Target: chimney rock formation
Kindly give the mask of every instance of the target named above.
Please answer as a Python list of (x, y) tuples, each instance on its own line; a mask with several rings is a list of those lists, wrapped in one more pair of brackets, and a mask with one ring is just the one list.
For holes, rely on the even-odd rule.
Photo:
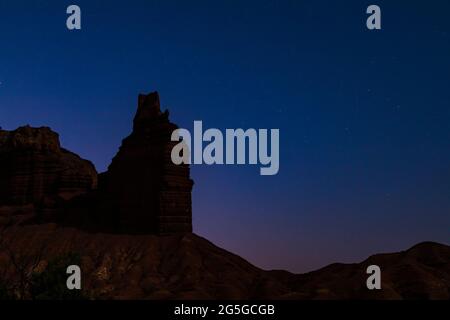
[(107, 196), (107, 202), (112, 205), (112, 214), (115, 228), (119, 228), (121, 232), (146, 233), (155, 233), (159, 234), (183, 232), (192, 232), (192, 215), (191, 194), (193, 182), (189, 177), (190, 173), (189, 166), (185, 165), (174, 165), (171, 160), (171, 151), (176, 142), (171, 142), (171, 133), (178, 127), (170, 122), (168, 118), (168, 111), (161, 112), (158, 92), (154, 92), (147, 95), (139, 95), (137, 112), (135, 116), (133, 130), (130, 136), (124, 139), (119, 151), (111, 163), (105, 176), (104, 190)]

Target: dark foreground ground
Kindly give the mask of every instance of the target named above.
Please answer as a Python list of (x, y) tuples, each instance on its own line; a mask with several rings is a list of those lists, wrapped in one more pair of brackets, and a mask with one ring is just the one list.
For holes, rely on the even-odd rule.
[[(218, 247), (207, 240), (194, 234), (166, 236), (136, 235), (91, 234), (72, 228), (65, 228), (52, 224), (11, 227), (3, 231), (0, 240), (0, 279), (5, 287), (13, 288), (16, 297), (30, 298), (28, 281), (49, 268), (55, 259), (72, 254), (78, 256), (82, 274), (83, 297), (93, 299), (450, 299), (450, 246), (428, 242), (419, 244), (403, 252), (375, 255), (360, 263), (352, 264), (333, 264), (322, 269), (305, 274), (294, 274), (284, 271), (264, 271), (252, 265), (240, 257)], [(366, 287), (366, 267), (373, 264), (380, 266), (382, 273), (382, 290), (369, 291)]]

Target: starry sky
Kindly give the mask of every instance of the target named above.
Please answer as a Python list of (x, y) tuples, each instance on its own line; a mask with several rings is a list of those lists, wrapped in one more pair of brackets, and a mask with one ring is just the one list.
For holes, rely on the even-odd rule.
[[(193, 194), (194, 231), (222, 247), (240, 255), (261, 268), (306, 272), (334, 262), (358, 262), (375, 253), (403, 250), (425, 239), (450, 244), (450, 4), (448, 0), (418, 1), (361, 1), (285, 0), (111, 1), (40, 1), (6, 0), (0, 2), (0, 125), (8, 130), (27, 124), (34, 126), (46, 125), (59, 132), (63, 146), (94, 162), (99, 172), (106, 170), (122, 139), (130, 133), (138, 94), (158, 90), (163, 108), (170, 109), (172, 122), (191, 130), (194, 120), (202, 120), (204, 128), (280, 128), (280, 173), (275, 176), (259, 176), (259, 166), (194, 166), (191, 173), (195, 183)], [(366, 7), (371, 4), (380, 5), (382, 12), (382, 31), (369, 31), (366, 27)], [(71, 4), (80, 5), (82, 13), (82, 31), (69, 31), (66, 27), (66, 7)]]

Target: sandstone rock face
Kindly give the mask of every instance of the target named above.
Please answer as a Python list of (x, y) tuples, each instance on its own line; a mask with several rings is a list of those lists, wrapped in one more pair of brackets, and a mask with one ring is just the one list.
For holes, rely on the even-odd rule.
[(15, 206), (37, 205), (50, 201), (55, 201), (59, 199), (68, 200), (77, 196), (95, 189), (97, 185), (97, 172), (91, 162), (82, 159), (73, 153), (61, 148), (58, 134), (46, 127), (36, 128), (25, 126), (12, 131), (0, 130), (0, 206), (8, 205)]
[(119, 151), (106, 172), (98, 175), (93, 164), (60, 147), (58, 134), (46, 127), (34, 128), (27, 126), (11, 131), (0, 130), (0, 225), (10, 225), (53, 222), (98, 232), (145, 234), (192, 233), (192, 215), (191, 194), (193, 182), (190, 178), (190, 170), (188, 165), (174, 165), (170, 157), (173, 146), (178, 142), (171, 142), (171, 134), (178, 127), (169, 121), (167, 112), (161, 112), (158, 92), (147, 95), (140, 95), (132, 133), (124, 139)]
[(110, 215), (109, 219), (123, 232), (144, 233), (159, 233), (192, 232), (192, 223), (191, 194), (193, 182), (189, 177), (190, 173), (188, 165), (174, 165), (170, 158), (172, 147), (177, 143), (171, 141), (171, 133), (178, 127), (169, 121), (167, 112), (161, 113), (159, 97), (157, 92), (146, 95), (140, 95), (138, 101), (138, 108), (134, 121), (133, 131), (130, 136), (124, 139), (118, 153), (114, 158), (104, 177), (104, 193), (106, 197), (106, 207), (109, 206)]

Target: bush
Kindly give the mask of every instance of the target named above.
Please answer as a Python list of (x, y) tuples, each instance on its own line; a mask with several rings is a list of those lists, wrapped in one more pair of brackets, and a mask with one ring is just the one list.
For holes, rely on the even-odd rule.
[(11, 300), (13, 300), (13, 297), (8, 290), (6, 285), (1, 281), (0, 282), (0, 301)]
[(70, 253), (53, 259), (49, 262), (47, 268), (42, 272), (33, 274), (31, 278), (30, 289), (30, 295), (32, 299), (37, 300), (83, 300), (88, 298), (82, 292), (82, 290), (69, 290), (66, 285), (66, 281), (69, 276), (66, 272), (68, 266), (73, 265), (81, 265), (81, 258), (78, 254)]

